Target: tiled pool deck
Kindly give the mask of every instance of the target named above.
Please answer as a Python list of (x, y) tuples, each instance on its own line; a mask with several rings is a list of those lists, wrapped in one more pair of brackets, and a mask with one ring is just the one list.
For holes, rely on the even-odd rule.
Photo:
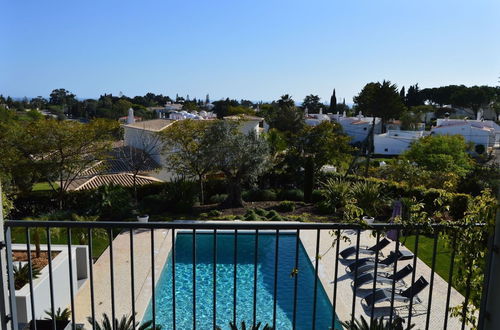
[[(134, 262), (135, 302), (138, 321), (142, 318), (150, 302), (152, 290), (151, 271), (151, 234), (149, 230), (135, 230), (134, 235)], [(131, 315), (130, 236), (127, 231), (118, 235), (113, 242), (115, 303), (116, 316)], [(111, 292), (109, 247), (101, 256), (94, 265), (94, 287), (96, 318), (100, 321), (103, 312), (111, 315)], [(320, 230), (320, 252), (321, 258), (318, 263), (318, 276), (330, 300), (333, 301), (333, 287), (335, 256), (335, 250), (330, 248), (334, 239), (328, 230)], [(345, 265), (339, 262), (336, 313), (340, 320), (350, 319), (353, 299), (352, 278), (345, 270)], [(434, 284), (432, 298), (432, 306), (429, 327), (437, 329), (443, 328), (448, 283), (436, 273), (434, 277)], [(169, 230), (154, 230), (155, 242), (154, 250), (155, 260), (155, 280), (158, 280), (171, 249), (171, 235)], [(77, 323), (86, 323), (86, 318), (91, 315), (90, 281), (88, 281), (77, 294), (75, 303)], [(424, 303), (415, 306), (416, 311), (412, 317), (412, 323), (416, 324), (416, 329), (425, 328), (429, 286), (419, 296)], [(316, 230), (301, 230), (300, 239), (313, 265), (315, 264), (316, 239)], [(369, 319), (371, 309), (365, 309), (361, 303), (362, 297), (371, 291), (359, 290), (356, 299), (355, 313), (358, 318), (361, 314)], [(418, 258), (416, 268), (416, 278), (423, 276), (430, 282), (431, 268)], [(375, 238), (371, 236), (369, 230), (361, 233), (361, 245), (371, 245), (375, 244)], [(462, 295), (452, 288), (450, 306), (456, 306), (464, 299)], [(375, 311), (375, 316), (388, 315), (389, 304), (381, 304)], [(451, 329), (461, 328), (458, 318), (449, 318), (447, 326)], [(340, 250), (356, 242), (356, 235), (351, 235), (351, 243), (341, 241)], [(398, 308), (395, 315), (408, 316), (408, 308)], [(395, 248), (393, 242), (382, 251), (387, 254)], [(414, 261), (398, 261), (398, 269)], [(407, 250), (404, 246), (400, 245), (400, 250)], [(395, 302), (395, 306), (402, 306), (401, 303)], [(411, 275), (406, 280), (407, 284), (411, 279)]]

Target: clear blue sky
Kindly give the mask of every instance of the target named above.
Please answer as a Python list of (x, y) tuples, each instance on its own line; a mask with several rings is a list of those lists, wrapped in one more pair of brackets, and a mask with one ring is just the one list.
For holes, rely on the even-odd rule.
[(400, 86), (418, 83), (422, 88), (450, 84), (478, 84), (497, 85), (500, 74), (500, 0), (408, 0), (298, 1), (252, 0), (197, 1), (181, 0), (100, 1), (7, 0), (0, 7), (0, 94), (18, 97), (42, 95), (46, 97), (53, 88), (66, 88), (81, 97), (97, 97), (103, 93), (142, 95), (149, 91), (172, 96), (176, 94), (203, 97), (209, 92), (212, 100), (226, 97), (256, 100), (273, 100), (288, 92), (298, 101), (308, 94), (319, 94), (323, 101), (328, 101), (332, 89), (336, 87), (338, 99), (344, 97), (348, 103), (367, 82), (388, 79)]

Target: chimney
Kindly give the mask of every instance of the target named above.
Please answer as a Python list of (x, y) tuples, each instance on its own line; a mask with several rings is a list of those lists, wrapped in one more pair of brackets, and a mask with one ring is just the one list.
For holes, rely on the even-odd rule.
[(323, 114), (323, 108), (320, 108), (319, 110), (319, 114)]
[(134, 111), (131, 107), (128, 111), (127, 124), (130, 124), (135, 123), (134, 112)]

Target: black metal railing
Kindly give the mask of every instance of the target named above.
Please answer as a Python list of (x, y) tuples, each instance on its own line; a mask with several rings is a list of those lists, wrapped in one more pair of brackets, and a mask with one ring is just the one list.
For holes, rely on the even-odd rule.
[[(317, 300), (321, 284), (318, 274), (320, 267), (329, 267), (334, 275), (328, 280), (333, 284), (330, 301), (332, 330), (338, 328), (337, 310), (341, 298), (346, 305), (345, 298), (351, 295), (339, 291), (339, 273), (343, 265), (352, 262), (356, 265), (351, 273), (344, 275), (352, 280), (352, 299), (349, 316), (352, 323), (358, 310), (364, 310), (371, 323), (376, 318), (375, 303), (363, 307), (359, 302), (360, 298), (357, 282), (364, 272), (358, 262), (363, 259), (361, 249), (364, 231), (371, 231), (377, 245), (389, 229), (396, 233), (393, 246), (385, 248), (398, 256), (405, 236), (410, 231), (415, 239), (414, 245), (406, 247), (413, 251), (411, 280), (408, 284), (409, 290), (408, 300), (404, 302), (405, 314), (394, 307), (398, 296), (395, 279), (385, 287), (390, 296), (388, 312), (385, 317), (390, 323), (397, 317), (402, 317), (408, 326), (415, 321), (414, 309), (417, 299), (412, 289), (417, 282), (418, 259), (422, 249), (419, 241), (432, 230), (430, 237), (432, 244), (430, 275), (425, 280), (428, 284), (428, 299), (421, 303), (427, 307), (419, 316), (419, 328), (429, 328), (434, 310), (437, 253), (440, 233), (445, 231), (456, 239), (461, 231), (469, 228), (448, 227), (441, 224), (405, 226), (397, 224), (373, 224), (368, 227), (355, 224), (330, 223), (254, 222), (158, 222), (151, 223), (115, 222), (32, 221), (5, 221), (5, 243), (1, 246), (6, 258), (6, 265), (0, 264), (0, 273), (7, 275), (8, 281), (0, 286), (0, 295), (8, 300), (8, 305), (0, 308), (2, 328), (16, 330), (25, 325), (18, 321), (12, 244), (25, 244), (28, 258), (30, 312), (29, 319), (36, 320), (39, 315), (33, 278), (32, 249), (32, 230), (44, 229), (48, 263), (50, 312), (55, 315), (57, 307), (55, 300), (55, 291), (60, 289), (54, 279), (51, 232), (61, 228), (66, 231), (65, 246), (68, 252), (69, 292), (63, 294), (69, 294), (72, 328), (76, 329), (78, 321), (76, 313), (81, 306), (75, 303), (78, 288), (74, 288), (75, 271), (72, 261), (73, 231), (84, 232), (88, 249), (88, 275), (91, 311), (87, 325), (95, 329), (98, 318), (96, 314), (95, 283), (100, 278), (95, 278), (93, 253), (94, 249), (93, 231), (105, 230), (107, 238), (107, 252), (109, 256), (109, 276), (111, 304), (111, 316), (113, 320), (122, 315), (116, 315), (115, 278), (115, 251), (113, 241), (118, 231), (130, 235), (129, 245), (130, 274), (119, 274), (119, 276), (130, 276), (131, 298), (119, 297), (119, 303), (129, 305), (130, 315), (136, 323), (136, 308), (135, 265), (138, 258), (147, 258), (143, 255), (137, 256), (134, 252), (134, 235), (137, 230), (150, 231), (150, 277), (152, 290), (150, 303), (152, 326), (160, 325), (167, 329), (179, 328), (175, 321), (181, 316), (176, 308), (176, 234), (183, 230), (192, 233), (192, 313), (192, 329), (200, 328), (197, 322), (197, 285), (202, 284), (197, 282), (197, 234), (209, 232), (213, 235), (212, 295), (211, 323), (214, 329), (218, 326), (224, 328), (228, 324), (218, 324), (217, 266), (218, 262), (218, 234), (231, 232), (234, 236), (233, 273), (232, 322), (238, 321), (238, 285), (237, 281), (238, 263), (238, 242), (244, 240), (243, 231), (253, 233), (253, 292), (245, 292), (247, 299), (252, 301), (252, 310), (246, 324), (268, 323), (277, 329), (277, 317), (279, 294), (279, 267), (280, 237), (285, 233), (292, 233), (296, 237), (292, 250), (294, 255), (292, 265), (286, 271), (292, 273), (291, 304), (289, 311), (290, 329), (321, 329), (317, 324), (318, 316)], [(272, 276), (272, 320), (259, 320), (257, 311), (259, 238), (262, 233), (274, 233), (274, 268), (268, 276)], [(314, 271), (310, 321), (307, 325), (298, 323), (298, 298), (301, 289), (298, 280), (301, 275), (299, 270), (300, 236), (305, 231), (314, 231), (314, 256), (310, 257)], [(158, 310), (157, 301), (155, 266), (157, 262), (155, 252), (155, 230), (170, 230), (171, 240), (166, 243), (170, 246), (170, 259), (165, 262), (165, 267), (172, 267), (171, 296), (167, 297), (171, 302), (172, 311)], [(451, 239), (449, 270), (446, 280), (446, 305), (441, 316), (443, 330), (450, 327), (449, 309), (451, 301), (455, 262), (455, 241)], [(377, 280), (381, 276), (381, 250), (376, 250), (366, 262), (371, 265), (369, 270), (373, 275), (373, 283), (369, 290), (374, 296), (380, 287)], [(333, 263), (327, 264), (321, 257), (321, 231), (328, 231), (330, 242), (337, 242), (330, 251), (334, 254)], [(350, 231), (351, 245), (356, 248), (352, 259), (342, 259), (340, 247), (345, 231)], [(466, 327), (465, 317), (470, 291), (470, 278), (464, 296), (465, 302), (460, 321), (462, 329)], [(395, 276), (401, 259), (397, 256), (392, 264), (384, 268), (387, 274)], [(161, 313), (171, 313), (172, 324), (160, 324)], [(57, 325), (53, 316), (51, 325), (55, 330)], [(36, 329), (38, 324), (32, 321), (31, 328)], [(18, 235), (23, 230), (25, 235)], [(488, 289), (485, 282), (484, 291)]]

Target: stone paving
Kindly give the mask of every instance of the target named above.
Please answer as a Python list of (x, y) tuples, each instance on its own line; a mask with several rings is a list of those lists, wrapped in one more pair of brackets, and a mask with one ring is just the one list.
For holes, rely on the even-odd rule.
[[(124, 315), (131, 315), (132, 311), (131, 285), (132, 281), (130, 263), (130, 233), (126, 231), (119, 234), (113, 241), (113, 250), (115, 313), (116, 317), (120, 318)], [(134, 270), (135, 306), (138, 320), (140, 320), (145, 312), (150, 301), (152, 292), (151, 261), (151, 230), (134, 230)], [(102, 314), (106, 313), (111, 317), (111, 280), (109, 246), (93, 265), (94, 279), (95, 313), (97, 321), (102, 319)], [(157, 282), (171, 249), (171, 238), (170, 231), (165, 229), (159, 229), (154, 231), (155, 283)], [(86, 323), (86, 318), (91, 315), (90, 281), (87, 281), (77, 294), (75, 301), (75, 309), (77, 323)]]
[[(334, 239), (328, 230), (320, 230), (320, 255), (318, 271), (318, 276), (329, 297), (330, 301), (333, 302), (335, 258), (335, 249), (331, 248)], [(346, 263), (339, 257), (336, 308), (336, 314), (341, 321), (350, 320), (352, 313), (352, 306), (354, 291), (352, 286), (353, 278), (346, 270)], [(443, 329), (448, 283), (435, 272), (432, 293), (432, 299), (429, 322), (429, 329)], [(411, 322), (416, 324), (415, 329), (425, 329), (428, 315), (427, 311), (430, 285), (417, 296), (422, 300), (421, 304), (414, 305)], [(300, 234), (301, 241), (313, 265), (315, 265), (316, 243), (317, 230), (303, 230)], [(361, 315), (369, 320), (372, 310), (362, 303), (362, 298), (372, 292), (372, 284), (356, 290), (355, 315), (358, 319)], [(431, 268), (417, 258), (416, 269), (416, 280), (422, 275), (430, 284)], [(406, 319), (409, 313), (408, 304), (394, 302), (394, 314)], [(373, 246), (376, 242), (376, 238), (370, 235), (371, 231), (363, 231), (361, 234), (360, 245)], [(390, 303), (381, 303), (376, 305), (374, 316), (379, 317), (390, 314)], [(451, 288), (450, 306), (456, 306), (465, 299), (459, 292)], [(340, 241), (340, 251), (348, 246), (356, 244), (356, 235), (347, 231), (342, 232), (351, 238), (351, 242)], [(448, 329), (461, 329), (461, 323), (458, 318), (448, 317)], [(396, 247), (394, 242), (383, 249), (384, 255), (388, 255)], [(413, 264), (413, 260), (398, 261), (398, 270), (408, 264)], [(411, 285), (411, 275), (404, 279), (407, 286)], [(391, 288), (391, 286), (376, 283), (378, 288)], [(400, 250), (409, 251), (406, 247), (400, 244)], [(388, 271), (394, 271), (391, 266)]]

